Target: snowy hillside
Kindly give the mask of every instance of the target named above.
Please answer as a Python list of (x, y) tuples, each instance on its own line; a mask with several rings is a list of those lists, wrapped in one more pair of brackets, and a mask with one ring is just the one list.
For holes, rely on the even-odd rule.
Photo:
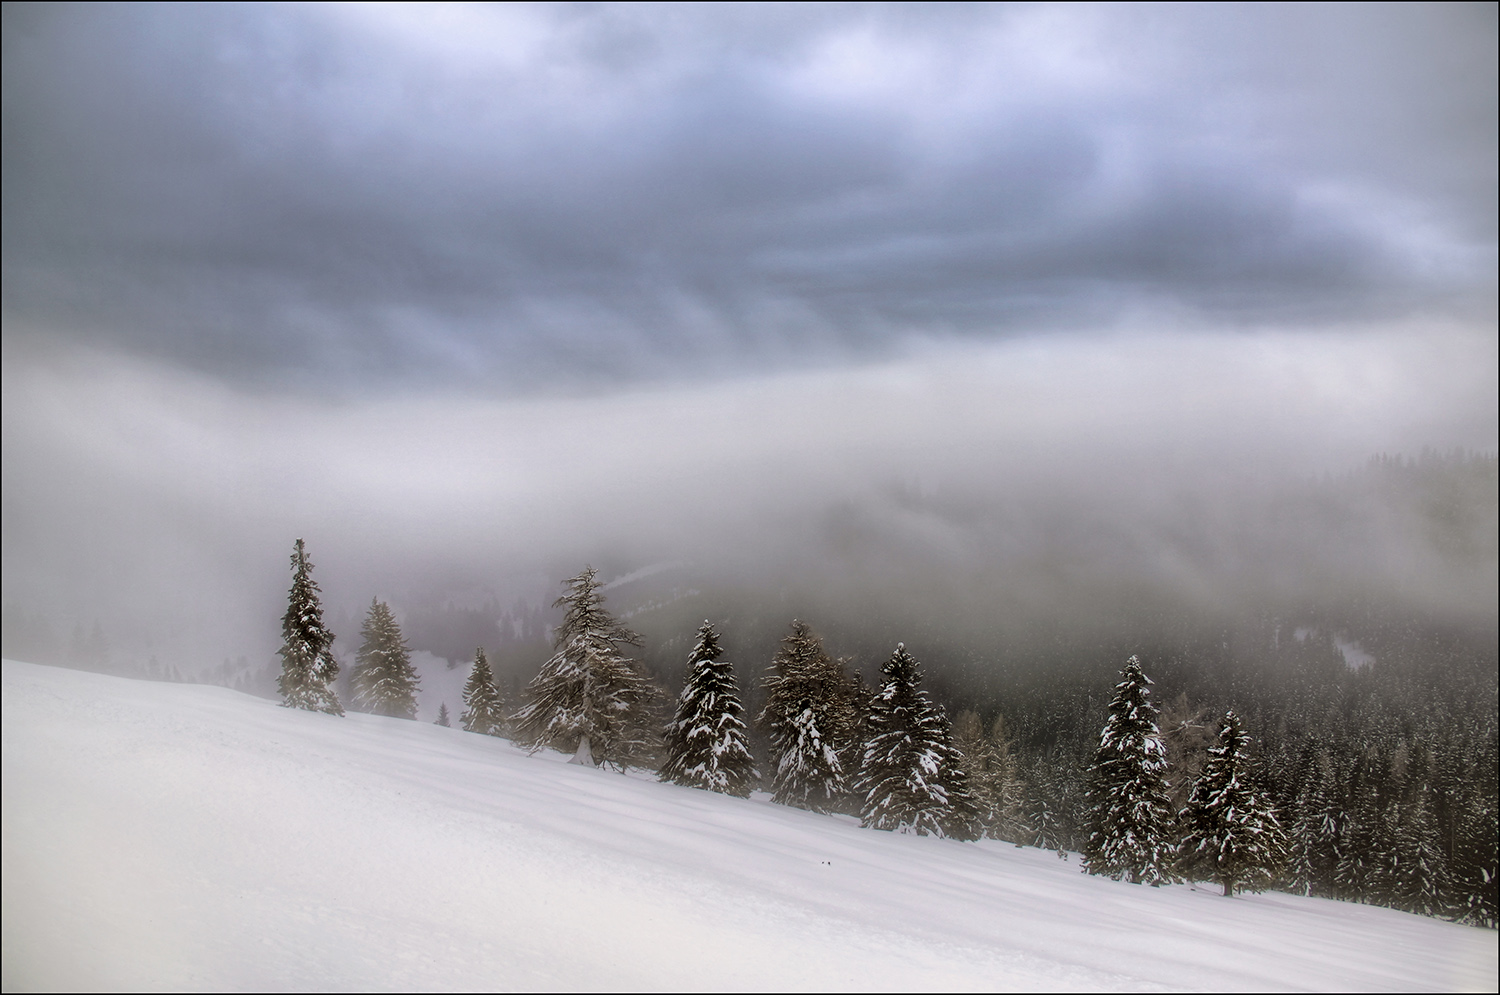
[(418, 722), (293, 711), (221, 688), (147, 683), (5, 661), (3, 676), (3, 982), (5, 989), (630, 988), (675, 989), (1261, 989), (1496, 990), (1496, 934), (1384, 909), (1276, 894), (1223, 898), (1213, 889), (1137, 887), (1085, 876), (1050, 852), (877, 833), (838, 819), (568, 765), (555, 753), (530, 757), (503, 741)]

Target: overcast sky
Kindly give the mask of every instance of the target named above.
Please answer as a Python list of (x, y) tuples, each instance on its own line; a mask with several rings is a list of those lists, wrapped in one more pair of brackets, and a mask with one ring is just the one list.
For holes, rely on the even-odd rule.
[[(508, 561), (538, 571), (565, 557), (701, 557), (721, 542), (763, 559), (836, 509), (897, 484), (999, 496), (1017, 480), (1098, 490), (1110, 460), (1202, 480), (1236, 464), (1295, 474), (1351, 467), (1375, 451), (1496, 446), (1497, 30), (1496, 5), (505, 6), (6, 5), (3, 38), (4, 593), (7, 599), (113, 618), (144, 596), (227, 605), (269, 585), (274, 609), (293, 535), (308, 532), (314, 559), (364, 604), (416, 557), (452, 585), (504, 587)], [(172, 563), (192, 593), (161, 594)], [(1096, 475), (1057, 470), (1065, 451)], [(147, 548), (171, 549), (154, 567), (138, 563)]]

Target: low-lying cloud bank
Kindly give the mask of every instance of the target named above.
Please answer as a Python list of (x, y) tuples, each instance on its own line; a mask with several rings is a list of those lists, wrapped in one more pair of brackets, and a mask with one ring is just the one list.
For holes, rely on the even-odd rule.
[(357, 613), (374, 595), (400, 605), (453, 599), (546, 600), (585, 561), (620, 575), (658, 563), (678, 563), (683, 583), (739, 591), (779, 606), (970, 626), (977, 633), (1168, 605), (1207, 610), (1265, 598), (1324, 600), (1376, 591), (1421, 611), (1481, 620), (1494, 618), (1494, 521), (1458, 522), (1464, 549), (1433, 533), (1427, 511), (1366, 507), (1345, 496), (1307, 503), (1314, 480), (1358, 468), (1377, 452), (1415, 454), (1424, 446), (1496, 451), (1496, 337), (1487, 329), (1433, 324), (1316, 332), (1128, 332), (919, 349), (899, 360), (852, 369), (563, 398), (500, 401), (469, 393), (414, 392), (356, 401), (250, 391), (150, 361), (8, 337), (4, 368), (4, 599), (67, 625), (99, 619), (114, 639), (214, 661), (243, 653), (262, 660), (276, 648), (292, 538), (307, 538), (328, 601)]

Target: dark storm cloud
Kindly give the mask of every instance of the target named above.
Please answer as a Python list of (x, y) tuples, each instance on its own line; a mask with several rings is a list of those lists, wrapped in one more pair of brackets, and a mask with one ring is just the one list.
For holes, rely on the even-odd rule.
[(509, 385), (666, 376), (879, 352), (916, 338), (1107, 324), (1133, 309), (1157, 308), (1214, 323), (1343, 321), (1379, 313), (1491, 315), (1495, 264), (1496, 27), (1494, 5), (1294, 8), (850, 7), (516, 7), (481, 8), (6, 6), (4, 36), (4, 297), (7, 335), (75, 336), (251, 379), (464, 374)]

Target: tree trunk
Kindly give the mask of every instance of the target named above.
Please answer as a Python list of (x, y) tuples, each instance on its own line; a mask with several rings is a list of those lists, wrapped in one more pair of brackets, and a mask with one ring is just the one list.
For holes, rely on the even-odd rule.
[(587, 735), (583, 735), (580, 739), (579, 743), (574, 755), (569, 763), (592, 766), (597, 765), (592, 755), (591, 750), (590, 740)]

